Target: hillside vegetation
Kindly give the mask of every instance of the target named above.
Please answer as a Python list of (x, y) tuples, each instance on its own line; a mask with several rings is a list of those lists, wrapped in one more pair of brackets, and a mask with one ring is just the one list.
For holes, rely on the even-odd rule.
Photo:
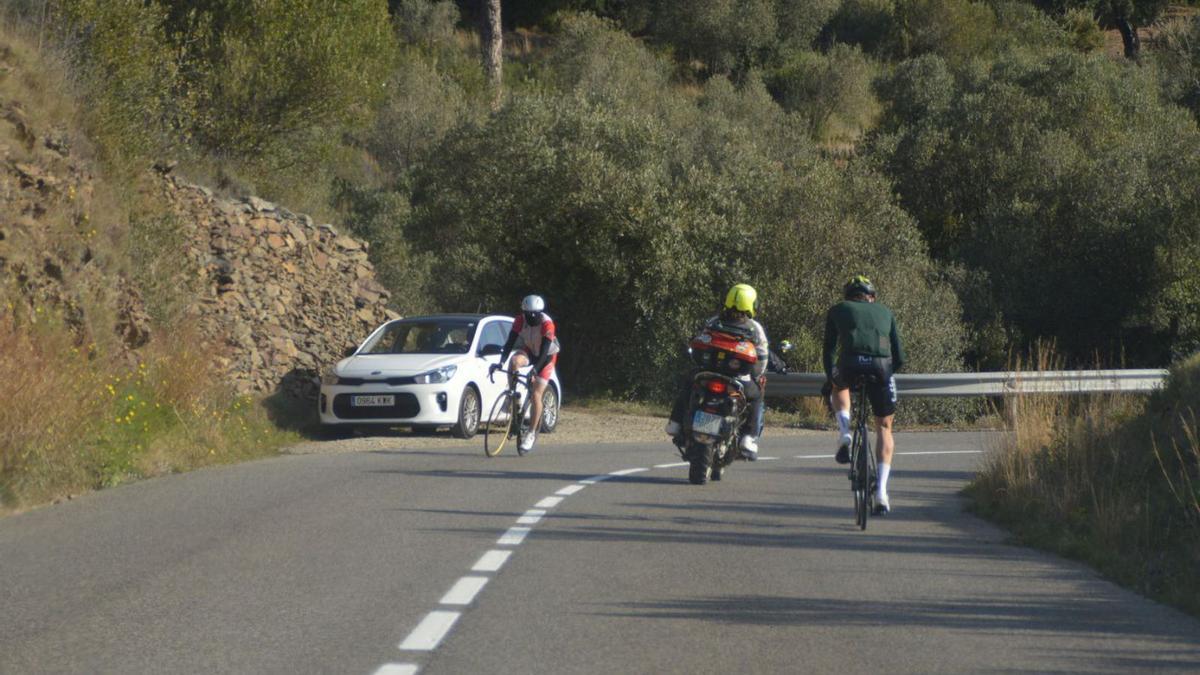
[[(478, 3), (420, 0), (298, 0), (13, 0), (0, 9), (0, 24), (22, 60), (59, 79), (6, 97), (41, 129), (69, 129), (75, 155), (95, 159), (94, 205), (83, 211), (67, 196), (52, 205), (66, 258), (97, 260), (129, 285), (99, 284), (111, 298), (81, 293), (75, 305), (48, 303), (36, 330), (20, 308), (4, 310), (14, 343), (63, 345), (55, 359), (87, 335), (81, 369), (106, 373), (106, 361), (166, 349), (153, 336), (182, 327), (180, 290), (154, 271), (173, 268), (173, 222), (137, 198), (138, 175), (168, 159), (176, 174), (231, 196), (258, 195), (342, 227), (370, 242), (369, 256), (397, 312), (511, 310), (526, 292), (543, 293), (561, 327), (563, 381), (576, 393), (662, 400), (680, 367), (682, 341), (733, 282), (757, 286), (769, 335), (796, 343), (795, 367), (817, 369), (823, 315), (850, 274), (867, 273), (898, 316), (915, 372), (1001, 367), (1039, 340), (1056, 342), (1068, 363), (1162, 366), (1200, 349), (1200, 22), (1192, 9), (1155, 4), (949, 0), (554, 0), (506, 0), (503, 91), (491, 91), (481, 66)], [(1154, 29), (1127, 57), (1106, 51), (1104, 30)], [(936, 421), (964, 414), (962, 405), (906, 405), (903, 414)], [(121, 310), (140, 328), (118, 347), (111, 326)], [(12, 123), (9, 167), (23, 162), (20, 124)], [(78, 331), (77, 308), (100, 328)]]
[(212, 366), (221, 354), (182, 314), (188, 289), (172, 288), (163, 279), (188, 279), (178, 224), (144, 195), (140, 182), (116, 182), (94, 171), (93, 148), (77, 125), (81, 113), (71, 95), (67, 68), (8, 27), (0, 27), (0, 244), (0, 426), (0, 511), (24, 507), (137, 478), (269, 454), (296, 435), (280, 431), (251, 397), (238, 395), (221, 371)]

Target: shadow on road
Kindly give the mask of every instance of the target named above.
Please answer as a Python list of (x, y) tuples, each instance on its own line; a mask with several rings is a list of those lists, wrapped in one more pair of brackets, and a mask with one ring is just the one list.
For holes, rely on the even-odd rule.
[(955, 601), (891, 602), (880, 599), (867, 600), (749, 595), (732, 595), (692, 599), (624, 603), (603, 615), (643, 620), (680, 619), (726, 625), (817, 625), (836, 628), (843, 627), (890, 625), (993, 632), (1034, 631), (1072, 635), (1082, 633), (1155, 638), (1187, 645), (1170, 651), (1153, 649), (1153, 658), (1139, 658), (1126, 651), (1119, 655), (1099, 655), (1090, 650), (1077, 655), (1087, 660), (1103, 659), (1106, 666), (1111, 667), (1115, 656), (1130, 670), (1200, 667), (1200, 650), (1190, 626), (1148, 631), (1140, 617), (1126, 616), (1117, 599), (1034, 595), (1008, 595), (1003, 599), (985, 595)]

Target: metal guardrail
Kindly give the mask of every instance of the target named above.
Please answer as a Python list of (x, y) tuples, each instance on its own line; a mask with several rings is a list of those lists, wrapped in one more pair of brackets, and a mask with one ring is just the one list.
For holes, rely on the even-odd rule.
[[(1075, 394), (1111, 392), (1148, 393), (1163, 386), (1168, 371), (1161, 369), (1135, 370), (951, 373), (927, 374), (896, 374), (897, 395), (901, 397), (947, 397), (1002, 396), (1033, 393), (1060, 394)], [(773, 397), (817, 396), (826, 379), (824, 373), (790, 373), (786, 374), (768, 374), (766, 396)]]

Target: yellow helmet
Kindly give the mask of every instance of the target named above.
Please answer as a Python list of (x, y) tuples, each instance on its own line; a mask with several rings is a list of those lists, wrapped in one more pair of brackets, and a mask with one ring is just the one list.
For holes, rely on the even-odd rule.
[(733, 309), (747, 313), (750, 317), (754, 318), (757, 302), (757, 293), (754, 288), (746, 284), (737, 284), (730, 289), (726, 296), (724, 304), (725, 309)]

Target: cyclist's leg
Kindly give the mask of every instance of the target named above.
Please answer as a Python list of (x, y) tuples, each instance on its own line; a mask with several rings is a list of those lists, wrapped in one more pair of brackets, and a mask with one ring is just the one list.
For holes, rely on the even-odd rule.
[(530, 429), (535, 430), (540, 429), (540, 423), (543, 412), (543, 398), (551, 376), (556, 365), (557, 355), (552, 355), (549, 363), (539, 373), (533, 373), (530, 381), (532, 398), (531, 419)]
[(831, 404), (838, 427), (838, 459), (842, 464), (842, 448), (848, 449), (850, 438), (850, 422), (851, 392), (846, 374), (843, 368), (839, 365), (834, 367), (831, 380), (832, 387)]
[(872, 409), (876, 417), (877, 434), (876, 447), (879, 475), (879, 483), (877, 493), (877, 501), (888, 506), (887, 484), (890, 473), (894, 451), (893, 424), (897, 398), (894, 377), (890, 372), (890, 363), (882, 374), (887, 376), (881, 381), (872, 383), (868, 390)]
[(530, 364), (529, 357), (524, 351), (520, 349), (514, 352), (510, 360), (510, 369), (515, 370), (526, 367)]

